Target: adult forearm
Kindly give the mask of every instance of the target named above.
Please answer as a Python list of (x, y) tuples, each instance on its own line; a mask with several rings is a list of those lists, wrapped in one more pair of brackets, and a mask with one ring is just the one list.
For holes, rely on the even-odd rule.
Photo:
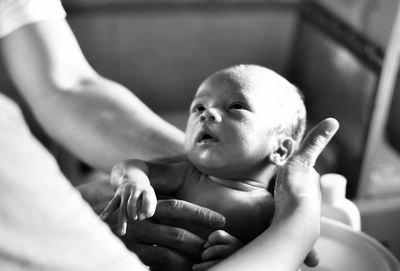
[(119, 84), (99, 76), (87, 62), (70, 28), (65, 20), (46, 20), (25, 26), (2, 39), (2, 51), (7, 68), (12, 79), (32, 109), (37, 118), (47, 132), (71, 151), (90, 164), (101, 169), (108, 170), (118, 161), (130, 157), (145, 159), (180, 153), (183, 149), (183, 133), (174, 127), (166, 123), (150, 110), (127, 89)]
[(319, 215), (315, 213), (307, 214), (309, 208), (303, 207), (299, 207), (289, 215), (272, 224), (268, 229), (254, 240), (231, 256), (214, 267), (210, 270), (214, 271), (237, 270), (268, 270), (291, 271), (297, 270), (316, 241), (319, 234), (320, 228)]
[(167, 123), (154, 113), (137, 98), (121, 85), (101, 77), (94, 77), (89, 80), (83, 81), (71, 89), (59, 91), (53, 91), (50, 98), (46, 99), (47, 106), (32, 106), (39, 109), (35, 111), (39, 120), (48, 133), (63, 145), (90, 164), (101, 169), (108, 170), (116, 163), (127, 158), (151, 159), (157, 157), (178, 154), (182, 152), (183, 134), (180, 130)]

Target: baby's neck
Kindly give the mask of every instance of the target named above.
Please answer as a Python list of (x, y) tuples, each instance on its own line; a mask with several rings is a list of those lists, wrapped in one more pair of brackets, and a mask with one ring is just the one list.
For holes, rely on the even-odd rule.
[(256, 166), (250, 169), (232, 169), (228, 167), (224, 168), (213, 168), (203, 167), (200, 165), (194, 165), (197, 170), (208, 176), (209, 179), (214, 182), (223, 186), (242, 191), (267, 190), (269, 186), (271, 181), (277, 173), (278, 167), (274, 164), (265, 162), (265, 163), (258, 167)]
[(268, 186), (268, 185), (258, 181), (250, 180), (239, 180), (225, 179), (217, 177), (211, 176), (209, 174), (209, 179), (214, 182), (219, 184), (236, 190), (249, 192), (254, 191), (263, 191), (267, 190)]

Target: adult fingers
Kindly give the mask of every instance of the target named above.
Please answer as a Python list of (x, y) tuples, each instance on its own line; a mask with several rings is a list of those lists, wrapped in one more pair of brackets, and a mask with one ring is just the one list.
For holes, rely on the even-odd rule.
[(156, 211), (153, 217), (160, 220), (169, 220), (186, 223), (199, 225), (217, 229), (224, 226), (226, 221), (224, 216), (216, 212), (211, 210), (185, 201), (173, 199), (169, 199), (165, 200), (158, 200)]
[[(190, 256), (194, 259), (200, 259), (200, 256), (203, 249), (204, 240), (196, 235), (186, 230), (180, 228), (157, 224), (155, 224), (147, 220), (142, 221), (129, 221), (129, 226), (125, 235), (121, 239), (127, 244), (131, 244), (140, 243), (159, 246), (182, 252)], [(110, 226), (113, 228), (116, 226), (112, 225)]]
[[(203, 247), (205, 241), (204, 239), (189, 231), (181, 228), (153, 223), (152, 219), (149, 219), (141, 221), (128, 220), (129, 225), (125, 235), (120, 238), (125, 242), (130, 243), (143, 243), (160, 246), (173, 249), (173, 250), (182, 251), (199, 259), (200, 259), (200, 255), (204, 248)], [(118, 215), (117, 213), (113, 213), (106, 221), (112, 230), (115, 232), (117, 231)], [(100, 204), (94, 208), (100, 208), (105, 205)]]
[(310, 167), (314, 166), (317, 159), (320, 154), (334, 135), (339, 128), (339, 124), (337, 120), (333, 118), (327, 118), (321, 122), (310, 131), (305, 139), (301, 145), (299, 150), (295, 156), (291, 159), (300, 163), (306, 167)]
[(134, 244), (126, 244), (127, 248), (135, 252), (142, 262), (146, 265), (150, 267), (152, 271), (159, 270), (169, 271), (169, 270), (173, 271), (180, 270), (185, 271), (192, 270), (192, 260), (185, 255), (176, 251), (163, 247), (144, 244), (132, 243)]

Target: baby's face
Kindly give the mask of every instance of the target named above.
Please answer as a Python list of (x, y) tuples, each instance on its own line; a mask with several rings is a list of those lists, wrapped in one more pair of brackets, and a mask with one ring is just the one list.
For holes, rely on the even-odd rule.
[(275, 93), (273, 84), (271, 90), (241, 83), (224, 76), (211, 76), (199, 88), (190, 108), (190, 114), (186, 128), (185, 149), (189, 158), (197, 168), (205, 173), (224, 178), (249, 178), (255, 170), (266, 165), (268, 155), (278, 147), (278, 136), (274, 130), (280, 119), (274, 97)]

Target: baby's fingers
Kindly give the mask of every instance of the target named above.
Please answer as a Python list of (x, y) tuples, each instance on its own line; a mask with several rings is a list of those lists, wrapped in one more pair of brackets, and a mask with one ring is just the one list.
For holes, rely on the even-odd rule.
[(123, 192), (122, 194), (121, 192), (121, 198), (118, 218), (117, 233), (121, 236), (125, 235), (127, 227), (127, 214), (126, 205), (127, 207), (128, 194)]
[(195, 271), (203, 271), (207, 270), (211, 267), (217, 264), (220, 260), (214, 260), (212, 261), (211, 261), (195, 264), (192, 266), (192, 270)]
[(157, 199), (155, 194), (154, 189), (149, 189), (148, 191), (144, 191), (142, 194), (141, 203), (141, 208), (140, 213), (138, 218), (139, 220), (143, 220), (145, 219), (153, 216), (155, 212), (157, 203)]
[(233, 244), (237, 246), (240, 246), (241, 244), (239, 240), (235, 237), (223, 230), (217, 230), (213, 232), (209, 235), (209, 236), (206, 243), (204, 245), (205, 248), (207, 248), (214, 245), (221, 244)]
[(103, 220), (107, 219), (111, 214), (113, 212), (119, 207), (120, 203), (120, 195), (118, 194), (116, 194), (107, 205), (104, 209), (99, 215), (99, 217)]
[(205, 261), (211, 260), (217, 258), (223, 258), (227, 257), (235, 252), (242, 247), (241, 242), (235, 237), (223, 230), (217, 230), (210, 234), (207, 241), (204, 245), (205, 249), (202, 254), (201, 257), (202, 260)]
[(143, 220), (150, 217), (154, 215), (157, 203), (157, 199), (153, 188), (149, 186), (149, 189), (145, 190), (140, 190), (136, 191), (133, 189), (130, 193), (127, 204), (127, 214), (129, 219), (136, 220)]
[(137, 220), (140, 212), (141, 211), (141, 207), (142, 193), (138, 191), (136, 191), (131, 193), (127, 201), (127, 215), (130, 219), (135, 220)]
[(220, 244), (222, 245), (218, 245), (212, 246), (208, 248), (202, 252), (201, 257), (202, 261), (207, 261), (218, 258), (225, 258), (229, 256), (235, 252), (240, 248), (238, 247), (237, 247), (225, 244)]

